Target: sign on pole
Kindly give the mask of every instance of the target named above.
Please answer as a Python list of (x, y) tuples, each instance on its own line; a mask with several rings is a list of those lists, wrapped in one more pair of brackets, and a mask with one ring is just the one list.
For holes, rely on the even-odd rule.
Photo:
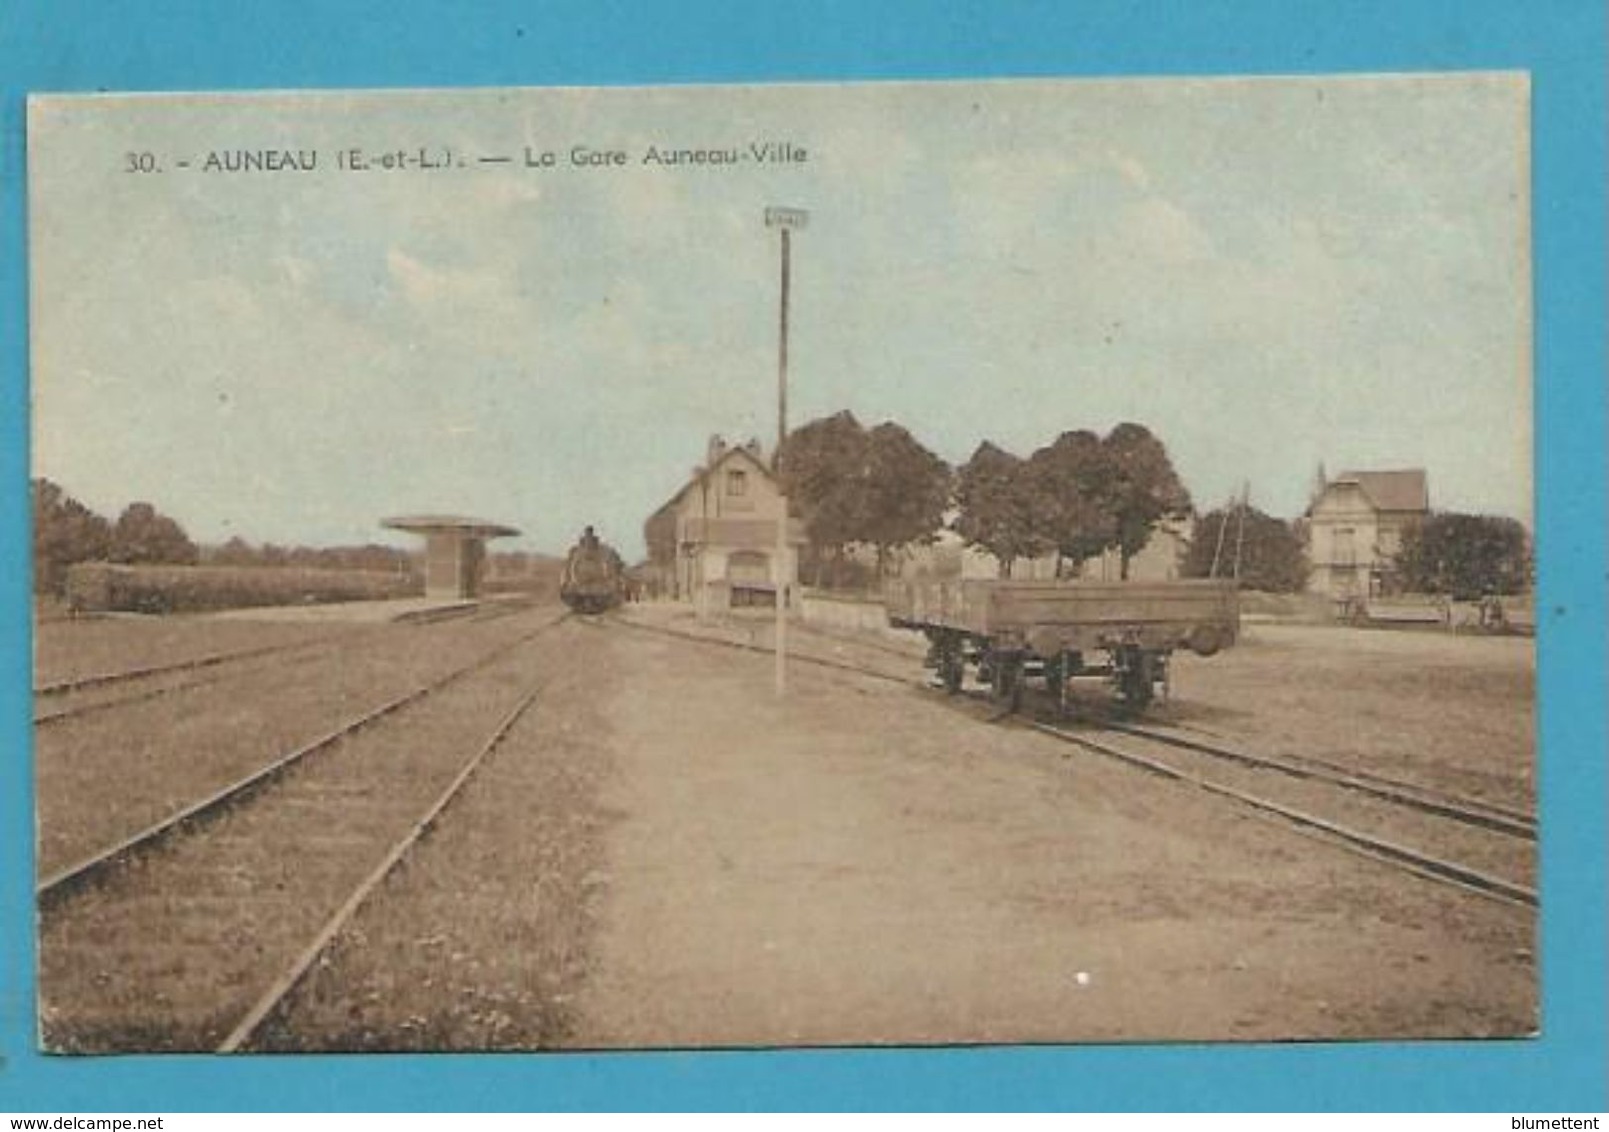
[(765, 211), (765, 223), (767, 227), (775, 228), (800, 229), (806, 226), (809, 214), (807, 210), (788, 207), (767, 207)]

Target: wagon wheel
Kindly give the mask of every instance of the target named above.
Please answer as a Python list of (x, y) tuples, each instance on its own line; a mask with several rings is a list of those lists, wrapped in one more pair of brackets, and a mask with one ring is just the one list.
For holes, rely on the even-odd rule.
[(1070, 689), (1072, 674), (1080, 669), (1080, 662), (1074, 654), (1062, 649), (1052, 660), (1046, 662), (1045, 675), (1047, 689), (1054, 698), (1058, 716), (1067, 717), (1070, 701)]
[(951, 695), (958, 693), (964, 680), (964, 656), (962, 639), (958, 635), (947, 632), (935, 632), (930, 635), (929, 653), (923, 664), (932, 668), (942, 687)]
[(964, 661), (959, 646), (953, 643), (948, 643), (941, 653), (939, 664), (939, 673), (946, 692), (952, 696), (960, 691), (964, 676)]
[(1127, 650), (1126, 662), (1122, 676), (1121, 691), (1125, 703), (1134, 710), (1143, 710), (1153, 699), (1156, 654), (1141, 648), (1132, 647)]
[(994, 699), (1006, 705), (1008, 711), (1015, 712), (1020, 708), (1024, 681), (1022, 659), (1018, 654), (996, 657), (994, 665), (994, 673), (992, 686)]
[(1050, 694), (1059, 696), (1067, 680), (1067, 667), (1065, 653), (1058, 652), (1054, 657), (1045, 661), (1043, 672), (1046, 689)]

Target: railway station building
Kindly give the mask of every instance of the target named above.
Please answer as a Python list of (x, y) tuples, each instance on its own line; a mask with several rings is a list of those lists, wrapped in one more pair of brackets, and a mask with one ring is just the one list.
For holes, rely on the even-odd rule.
[(1429, 516), (1428, 478), (1424, 469), (1382, 471), (1346, 472), (1327, 481), (1308, 509), (1309, 553), (1312, 569), (1308, 589), (1339, 600), (1360, 599), (1389, 595), (1397, 589), (1395, 560), (1407, 527)]
[(690, 478), (645, 522), (645, 539), (649, 550), (653, 588), (662, 596), (692, 603), (702, 613), (757, 606), (774, 608), (780, 588), (789, 607), (796, 605), (799, 550), (806, 540), (802, 520), (788, 516), (784, 552), (778, 562), (777, 525), (783, 515), (784, 503), (778, 483), (757, 441), (732, 446), (719, 436), (711, 438), (704, 463), (695, 468)]
[(427, 598), (446, 600), (471, 600), (478, 597), (485, 564), (485, 544), (489, 539), (516, 535), (520, 532), (512, 527), (484, 520), (452, 515), (414, 515), (389, 518), (382, 521), (383, 527), (421, 535), (425, 538), (424, 559), (425, 590)]

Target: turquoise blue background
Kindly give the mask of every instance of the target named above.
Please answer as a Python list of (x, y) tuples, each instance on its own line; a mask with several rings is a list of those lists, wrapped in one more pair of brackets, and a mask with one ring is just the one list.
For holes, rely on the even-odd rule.
[[(681, 0), (458, 3), (414, 0), (362, 3), (93, 3), (88, 0), (0, 0), (0, 642), (0, 1111), (279, 1109), (935, 1108), (1604, 1111), (1606, 1100), (1606, 969), (1605, 590), (1605, 137), (1605, 7), (1600, 0), (1380, 0), (1376, 2), (1143, 0), (742, 4)], [(666, 83), (1008, 76), (1364, 72), (1496, 68), (1533, 72), (1540, 584), (1545, 1037), (1530, 1042), (1186, 1047), (1119, 1047), (468, 1057), (46, 1059), (33, 1052), (30, 795), (24, 93), (42, 91)]]

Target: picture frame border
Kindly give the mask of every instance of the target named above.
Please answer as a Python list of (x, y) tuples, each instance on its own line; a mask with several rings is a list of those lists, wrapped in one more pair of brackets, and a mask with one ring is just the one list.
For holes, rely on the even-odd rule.
[[(756, 5), (739, 16), (716, 0), (646, 0), (604, 7), (571, 0), (538, 8), (512, 0), (458, 6), (407, 0), (384, 9), (325, 3), (310, 13), (266, 2), (238, 4), (226, 20), (201, 1), (151, 11), (79, 0), (21, 0), (0, 30), (0, 455), (8, 489), (0, 493), (0, 727), (0, 1111), (118, 1111), (739, 1109), (1397, 1111), (1603, 1111), (1606, 1105), (1605, 820), (1606, 807), (1605, 408), (1606, 11), (1592, 0), (1525, 5), (1506, 0), (1282, 3), (1096, 0), (1052, 7), (1015, 0), (928, 3)], [(1532, 84), (1539, 761), (1542, 1035), (1525, 1041), (1076, 1046), (611, 1054), (65, 1058), (40, 1054), (35, 1036), (29, 567), (25, 96), (30, 92), (632, 85), (1010, 78), (1358, 74), (1469, 70), (1528, 71)]]

